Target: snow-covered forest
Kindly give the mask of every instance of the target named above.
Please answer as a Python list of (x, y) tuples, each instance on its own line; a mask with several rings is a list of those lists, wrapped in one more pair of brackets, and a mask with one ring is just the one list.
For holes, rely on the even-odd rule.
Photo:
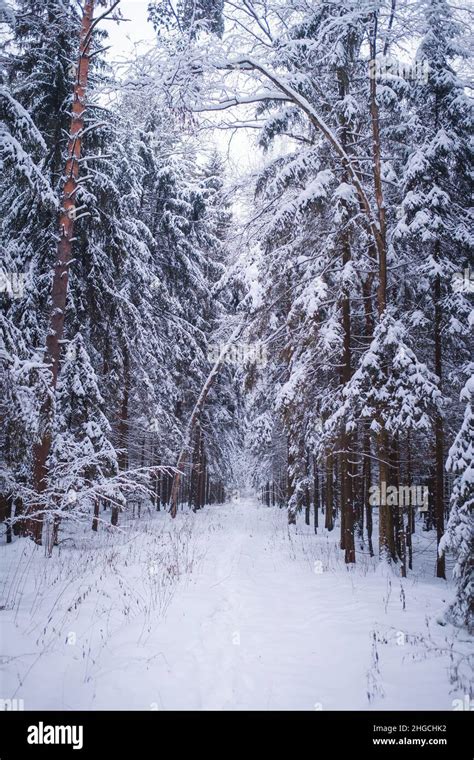
[(0, 0), (0, 699), (4, 709), (265, 710), (471, 710), (474, 616), (474, 420), (472, 192), (472, 16), (467, 3), (452, 0)]

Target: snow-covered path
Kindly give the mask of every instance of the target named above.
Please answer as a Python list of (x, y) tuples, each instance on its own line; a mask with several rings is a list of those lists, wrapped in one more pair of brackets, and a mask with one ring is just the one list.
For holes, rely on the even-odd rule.
[[(87, 709), (305, 709), (451, 709), (452, 699), (462, 696), (462, 689), (450, 687), (447, 651), (454, 629), (437, 625), (436, 618), (446, 604), (446, 588), (431, 573), (412, 575), (403, 585), (395, 575), (382, 571), (376, 561), (361, 553), (357, 568), (346, 569), (337, 546), (337, 532), (315, 536), (311, 528), (301, 525), (288, 531), (284, 510), (270, 509), (250, 499), (205, 510), (195, 515), (180, 514), (173, 524), (165, 514), (150, 518), (145, 536), (159, 529), (158, 539), (168, 545), (173, 532), (180, 535), (181, 554), (185, 545), (187, 568), (164, 605), (150, 607), (153, 594), (149, 580), (180, 563), (182, 559), (155, 560), (140, 536), (132, 555), (128, 542), (115, 551), (112, 579), (104, 570), (92, 569), (83, 602), (73, 609), (69, 599), (81, 597), (86, 581), (68, 581), (63, 592), (57, 590), (52, 637), (32, 643), (40, 625), (28, 632), (28, 590), (23, 593), (15, 624), (15, 636), (8, 636), (6, 651), (15, 658), (4, 670), (6, 692), (25, 699), (26, 708)], [(72, 630), (75, 639), (73, 647), (64, 642)], [(118, 612), (125, 593), (128, 607)], [(39, 656), (24, 655), (36, 647)], [(455, 647), (463, 651), (464, 643), (458, 640)], [(27, 615), (22, 622), (21, 606)]]
[[(183, 694), (194, 694), (194, 706), (206, 709), (282, 709), (287, 708), (314, 709), (317, 703), (337, 708), (341, 690), (340, 663), (348, 659), (334, 647), (335, 635), (344, 648), (349, 645), (354, 629), (350, 626), (347, 633), (339, 629), (345, 604), (340, 598), (335, 609), (329, 607), (322, 573), (314, 572), (310, 559), (297, 558), (292, 551), (289, 535), (279, 514), (251, 502), (221, 508), (219, 529), (215, 532), (197, 584), (189, 589), (170, 627), (179, 632), (180, 649), (185, 652), (189, 668), (181, 670), (182, 685), (177, 689), (174, 707), (178, 707)], [(353, 658), (343, 679), (365, 683), (364, 665)], [(334, 602), (338, 594), (334, 588)]]
[[(340, 553), (335, 549), (336, 535), (316, 539), (310, 529), (300, 525), (298, 535), (288, 531), (284, 514), (251, 501), (220, 507), (218, 518), (214, 511), (211, 541), (197, 581), (181, 595), (159, 637), (162, 650), (170, 652), (175, 646), (175, 662), (180, 661), (179, 671), (170, 669), (169, 691), (165, 686), (166, 708), (189, 707), (205, 709), (354, 709), (358, 708), (445, 709), (451, 706), (448, 682), (441, 663), (413, 663), (407, 642), (411, 632), (419, 631), (424, 622), (415, 596), (404, 604), (399, 579), (376, 574), (368, 561), (363, 569), (350, 572), (341, 564)], [(427, 613), (441, 608), (436, 581), (417, 590)], [(417, 690), (410, 689), (410, 679), (417, 679)], [(439, 694), (440, 675), (445, 687)], [(174, 642), (167, 637), (167, 631), (173, 632)]]

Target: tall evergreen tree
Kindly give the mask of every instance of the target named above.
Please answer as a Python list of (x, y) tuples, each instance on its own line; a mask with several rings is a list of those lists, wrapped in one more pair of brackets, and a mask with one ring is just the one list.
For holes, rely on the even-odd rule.
[(463, 422), (453, 444), (450, 449), (446, 465), (446, 469), (454, 475), (454, 480), (451, 498), (451, 510), (446, 530), (439, 547), (441, 554), (448, 550), (455, 558), (454, 576), (457, 588), (455, 600), (447, 614), (455, 624), (465, 626), (472, 632), (474, 628), (474, 417), (473, 410), (474, 388), (474, 374), (471, 374), (461, 393), (461, 400), (466, 404)]

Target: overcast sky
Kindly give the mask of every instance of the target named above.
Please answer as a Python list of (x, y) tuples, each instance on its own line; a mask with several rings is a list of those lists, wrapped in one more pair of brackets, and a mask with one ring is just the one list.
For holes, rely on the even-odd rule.
[(107, 22), (106, 27), (110, 37), (110, 42), (112, 49), (109, 54), (114, 58), (126, 56), (132, 49), (134, 44), (141, 41), (152, 41), (154, 37), (154, 32), (151, 23), (147, 22), (147, 12), (148, 0), (121, 0), (119, 7), (124, 18), (127, 19), (118, 24), (112, 21)]

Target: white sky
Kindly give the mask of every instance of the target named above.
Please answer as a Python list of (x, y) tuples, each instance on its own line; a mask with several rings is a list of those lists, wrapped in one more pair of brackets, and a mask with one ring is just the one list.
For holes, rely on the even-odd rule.
[(113, 46), (108, 55), (113, 59), (126, 57), (133, 49), (133, 45), (141, 41), (150, 42), (154, 39), (154, 32), (152, 24), (147, 21), (147, 12), (148, 0), (121, 0), (119, 7), (125, 20), (118, 24), (112, 21), (104, 22), (104, 26), (109, 34), (109, 43)]

